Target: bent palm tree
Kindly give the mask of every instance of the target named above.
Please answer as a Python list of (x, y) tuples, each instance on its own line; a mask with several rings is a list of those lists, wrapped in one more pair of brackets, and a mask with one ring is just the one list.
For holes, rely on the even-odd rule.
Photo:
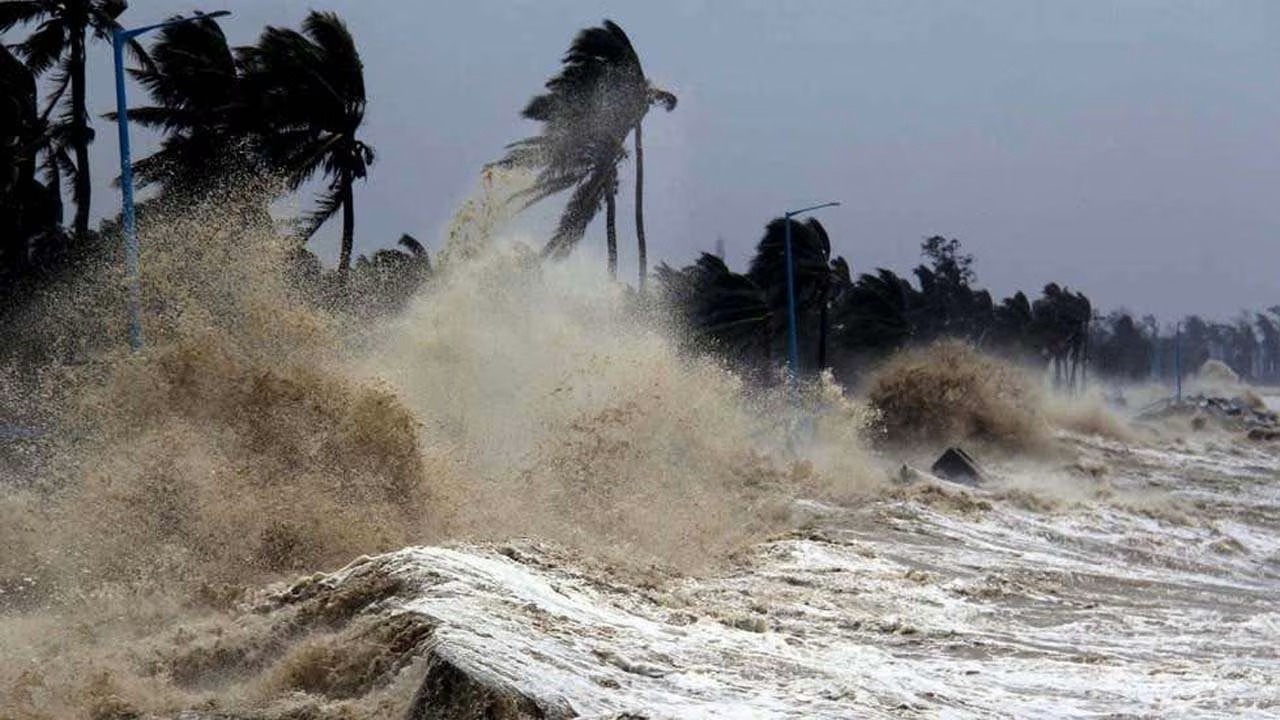
[[(48, 117), (54, 107), (61, 105), (62, 110), (56, 126), (51, 129), (51, 137), (60, 147), (51, 147), (50, 154), (65, 155), (65, 147), (70, 146), (75, 158), (72, 176), (76, 212), (74, 222), (74, 233), (83, 236), (88, 230), (92, 189), (88, 148), (94, 138), (86, 103), (86, 45), (89, 32), (99, 39), (109, 39), (112, 32), (120, 27), (115, 20), (127, 9), (127, 0), (11, 0), (0, 4), (0, 33), (20, 24), (39, 23), (38, 28), (16, 48), (36, 75), (41, 75), (56, 65), (57, 69), (44, 117)], [(54, 159), (58, 173), (71, 169), (65, 159)], [(139, 46), (135, 42), (131, 46), (136, 55), (142, 54)], [(70, 99), (64, 99), (69, 88)]]
[(730, 271), (722, 259), (704, 252), (695, 264), (678, 270), (661, 263), (655, 272), (663, 299), (674, 309), (696, 341), (702, 341), (741, 361), (768, 363), (778, 317), (769, 305), (767, 293), (749, 277)]
[(312, 11), (304, 21), (302, 32), (268, 26), (256, 45), (240, 50), (245, 96), (253, 99), (254, 109), (261, 124), (262, 151), (270, 163), (281, 170), (289, 189), (294, 192), (320, 172), (330, 180), (327, 190), (321, 195), (318, 206), (300, 222), (300, 235), (307, 240), (341, 209), (343, 214), (342, 242), (338, 269), (339, 281), (345, 283), (350, 268), (354, 237), (355, 214), (353, 188), (355, 180), (365, 178), (374, 158), (374, 150), (357, 136), (364, 119), (366, 100), (362, 61), (348, 28), (336, 14)]
[[(521, 113), (523, 117), (543, 123), (540, 134), (511, 144), (499, 165), (535, 169), (539, 172), (531, 188), (521, 195), (526, 207), (567, 190), (573, 190), (558, 223), (557, 230), (544, 249), (545, 255), (563, 256), (579, 242), (601, 206), (605, 206), (607, 249), (611, 276), (616, 276), (617, 253), (616, 220), (617, 165), (626, 157), (624, 142), (653, 104), (674, 108), (675, 96), (649, 85), (629, 38), (617, 24), (607, 20), (600, 27), (586, 28), (576, 35), (562, 61), (562, 70), (546, 82), (546, 93), (533, 97)], [(643, 220), (638, 209), (638, 232), (643, 235)], [(643, 152), (642, 141), (637, 147), (638, 154)]]

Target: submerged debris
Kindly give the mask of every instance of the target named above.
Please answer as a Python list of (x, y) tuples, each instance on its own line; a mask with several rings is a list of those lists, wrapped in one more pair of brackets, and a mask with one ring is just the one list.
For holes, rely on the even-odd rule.
[(1189, 396), (1179, 402), (1171, 398), (1160, 400), (1142, 411), (1135, 419), (1148, 422), (1165, 420), (1170, 418), (1185, 417), (1193, 429), (1202, 430), (1211, 425), (1232, 432), (1245, 432), (1250, 440), (1271, 440), (1280, 438), (1280, 414), (1270, 410), (1255, 393), (1246, 391), (1233, 397), (1198, 395)]
[(931, 467), (932, 473), (944, 479), (961, 484), (971, 486), (979, 486), (985, 482), (985, 477), (976, 462), (969, 454), (959, 447), (951, 447), (945, 451)]

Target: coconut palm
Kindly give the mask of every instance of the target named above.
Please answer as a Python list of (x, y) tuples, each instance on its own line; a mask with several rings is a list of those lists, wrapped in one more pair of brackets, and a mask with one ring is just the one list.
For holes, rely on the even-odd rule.
[[(639, 131), (642, 118), (654, 104), (674, 109), (675, 95), (652, 86), (645, 77), (636, 52), (625, 32), (615, 23), (606, 19), (601, 26), (584, 29), (576, 35), (563, 59), (561, 71), (546, 82), (546, 92), (531, 99), (522, 112), (522, 117), (542, 123), (540, 134), (511, 144), (499, 165), (538, 170), (533, 186), (520, 195), (527, 207), (562, 192), (573, 189), (553, 235), (543, 254), (558, 256), (566, 254), (579, 242), (602, 205), (606, 208), (606, 240), (610, 277), (617, 277), (616, 200), (619, 164), (626, 157), (625, 140), (633, 130)], [(643, 279), (645, 272), (642, 205), (643, 170), (638, 164), (637, 191), (637, 226)], [(637, 158), (643, 154), (642, 136), (637, 135)]]
[(681, 319), (696, 344), (711, 347), (740, 361), (768, 363), (779, 316), (769, 306), (767, 293), (748, 277), (731, 271), (720, 257), (704, 253), (694, 265), (677, 270), (661, 263), (655, 270), (662, 297)]
[[(235, 53), (215, 20), (206, 18), (197, 21), (171, 25), (163, 29), (157, 42), (151, 47), (149, 60), (129, 73), (149, 92), (153, 105), (128, 109), (129, 121), (166, 133), (159, 151), (133, 164), (139, 185), (159, 184), (167, 196), (180, 192), (199, 192), (212, 179), (220, 176), (248, 157), (244, 147), (249, 143), (252, 129), (248, 104), (243, 94)], [(115, 119), (115, 112), (106, 116)]]
[(375, 151), (358, 137), (364, 118), (366, 99), (362, 60), (347, 26), (336, 14), (312, 11), (303, 22), (302, 31), (268, 26), (254, 46), (240, 49), (245, 97), (253, 99), (252, 110), (261, 126), (262, 151), (268, 162), (280, 170), (289, 189), (295, 191), (320, 173), (330, 180), (316, 207), (299, 222), (299, 234), (307, 240), (341, 209), (343, 217), (342, 241), (338, 269), (339, 281), (344, 283), (349, 272), (354, 241), (355, 212), (353, 186), (357, 179), (365, 179)]
[[(48, 118), (55, 106), (62, 108), (57, 122), (50, 127), (50, 153), (53, 157), (55, 175), (70, 171), (76, 207), (73, 229), (77, 235), (83, 236), (88, 230), (92, 190), (88, 149), (94, 138), (86, 103), (86, 46), (90, 33), (97, 39), (108, 39), (119, 26), (115, 20), (127, 9), (127, 0), (9, 0), (0, 4), (0, 33), (18, 25), (37, 24), (36, 30), (15, 48), (37, 76), (57, 67), (44, 117)], [(130, 46), (140, 56), (140, 47), (135, 43)], [(74, 154), (74, 166), (70, 162), (70, 154)]]
[(920, 304), (920, 295), (907, 280), (887, 269), (879, 268), (875, 274), (862, 274), (843, 295), (842, 301), (834, 308), (837, 346), (850, 349), (857, 355), (881, 355), (902, 347), (912, 336)]
[[(646, 288), (647, 276), (647, 248), (644, 224), (643, 201), (644, 177), (644, 160), (642, 123), (644, 115), (636, 119), (633, 135), (635, 154), (635, 215), (639, 274), (638, 289), (643, 294)], [(646, 109), (660, 104), (668, 113), (676, 108), (677, 97), (668, 91), (654, 86), (646, 79), (648, 102)], [(638, 55), (635, 61), (637, 69), (639, 68)]]
[[(840, 257), (838, 263), (833, 263), (829, 236), (820, 222), (813, 218), (803, 221), (776, 218), (768, 224), (749, 267), (747, 275), (768, 294), (770, 304), (778, 315), (785, 318), (787, 314), (787, 296), (785, 243), (786, 221), (791, 223), (792, 249), (797, 319), (800, 327), (804, 327), (808, 322), (817, 322), (816, 362), (825, 363), (829, 316), (828, 312), (833, 283), (847, 279), (847, 265)], [(816, 309), (816, 319), (809, 316)]]

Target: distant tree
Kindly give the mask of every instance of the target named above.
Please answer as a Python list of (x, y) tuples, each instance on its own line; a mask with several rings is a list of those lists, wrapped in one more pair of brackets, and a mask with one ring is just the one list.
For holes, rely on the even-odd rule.
[(1087, 362), (1090, 325), (1093, 313), (1091, 303), (1082, 293), (1075, 293), (1055, 283), (1045, 285), (1041, 298), (1032, 303), (1034, 330), (1041, 348), (1052, 364), (1055, 385), (1075, 391), (1083, 384), (1082, 370)]
[(1099, 375), (1136, 382), (1146, 377), (1150, 371), (1152, 348), (1152, 340), (1130, 314), (1118, 310), (1109, 315), (1100, 322), (1096, 340), (1096, 368)]
[(255, 45), (240, 50), (245, 96), (253, 100), (252, 110), (261, 124), (262, 152), (273, 167), (281, 168), (290, 191), (295, 191), (319, 173), (328, 178), (329, 186), (321, 196), (317, 208), (300, 220), (300, 235), (307, 240), (341, 209), (343, 222), (338, 274), (339, 283), (345, 283), (350, 268), (354, 239), (355, 211), (353, 182), (365, 178), (375, 156), (373, 148), (359, 138), (366, 106), (363, 66), (357, 47), (345, 23), (334, 13), (312, 11), (304, 20), (301, 31), (268, 26)]
[(1021, 357), (1036, 357), (1039, 353), (1038, 344), (1034, 335), (1035, 325), (1035, 318), (1032, 306), (1025, 293), (1019, 291), (1011, 297), (1005, 298), (993, 311), (992, 340), (995, 345), (1011, 350)]
[(704, 252), (695, 264), (678, 270), (661, 263), (655, 271), (662, 298), (692, 334), (691, 339), (703, 349), (717, 351), (741, 363), (761, 367), (767, 366), (771, 360), (773, 341), (781, 321), (770, 304), (767, 293), (749, 277), (730, 271), (722, 259)]
[[(635, 174), (635, 217), (637, 240), (639, 276), (638, 289), (642, 294), (646, 291), (647, 275), (647, 243), (645, 233), (643, 205), (644, 173), (644, 155), (642, 135), (642, 123), (644, 114), (636, 119), (633, 136), (636, 163)], [(645, 82), (649, 108), (659, 104), (668, 112), (675, 110), (677, 99), (673, 93), (654, 86), (646, 78)], [(635, 57), (635, 68), (639, 71), (639, 58)]]
[(862, 274), (842, 295), (834, 310), (835, 339), (837, 348), (855, 360), (879, 357), (902, 347), (912, 339), (915, 327), (915, 321), (920, 303), (919, 294), (909, 282), (887, 269), (881, 268), (873, 274)]
[(980, 343), (991, 326), (995, 307), (990, 294), (983, 290), (975, 290), (971, 284), (977, 279), (973, 267), (973, 256), (962, 252), (959, 240), (933, 236), (922, 242), (921, 253), (927, 262), (913, 270), (919, 282), (922, 305), (916, 335), (924, 341), (945, 337), (963, 338)]
[(1213, 356), (1213, 346), (1214, 334), (1209, 324), (1197, 315), (1191, 315), (1183, 319), (1181, 325), (1179, 357), (1181, 365), (1181, 371), (1184, 376), (1196, 372)]
[[(15, 48), (38, 77), (56, 66), (45, 118), (56, 105), (63, 110), (50, 129), (51, 151), (56, 154), (70, 148), (75, 158), (73, 167), (58, 167), (58, 173), (71, 170), (76, 210), (73, 228), (77, 236), (87, 235), (91, 203), (92, 181), (90, 173), (89, 146), (94, 139), (86, 101), (86, 45), (89, 35), (99, 39), (108, 39), (119, 26), (116, 20), (127, 8), (127, 0), (10, 0), (0, 4), (0, 33), (18, 25), (38, 24), (37, 29)], [(141, 54), (140, 48), (134, 43), (134, 52)]]
[(1280, 326), (1277, 322), (1274, 315), (1262, 313), (1256, 313), (1254, 317), (1256, 326), (1261, 337), (1260, 344), (1260, 352), (1261, 362), (1258, 370), (1259, 378), (1266, 382), (1275, 382), (1280, 372)]
[(947, 239), (941, 236), (932, 236), (922, 242), (922, 254), (926, 259), (933, 274), (944, 281), (956, 286), (968, 287), (976, 280), (976, 274), (973, 269), (974, 257), (961, 251), (961, 243), (956, 239)]
[(1254, 380), (1257, 375), (1256, 360), (1260, 344), (1253, 325), (1246, 316), (1236, 320), (1234, 324), (1226, 325), (1227, 344), (1225, 362), (1243, 378), (1247, 380)]

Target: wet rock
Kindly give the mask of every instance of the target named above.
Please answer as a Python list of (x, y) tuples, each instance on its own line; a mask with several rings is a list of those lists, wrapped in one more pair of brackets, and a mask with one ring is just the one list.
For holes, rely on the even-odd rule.
[(519, 692), (496, 677), (486, 677), (484, 673), (463, 670), (442, 653), (436, 651), (430, 659), (426, 676), (415, 696), (404, 720), (558, 720), (577, 717), (577, 713), (570, 707), (547, 706)]
[(1280, 439), (1280, 429), (1260, 427), (1254, 427), (1248, 431), (1247, 436), (1249, 440), (1257, 442), (1268, 442)]
[(906, 485), (928, 480), (930, 476), (923, 471), (906, 464), (903, 464), (894, 479), (897, 484)]
[(985, 482), (985, 477), (974, 459), (962, 449), (957, 447), (953, 447), (946, 450), (932, 466), (931, 471), (934, 475), (952, 482), (975, 487)]

